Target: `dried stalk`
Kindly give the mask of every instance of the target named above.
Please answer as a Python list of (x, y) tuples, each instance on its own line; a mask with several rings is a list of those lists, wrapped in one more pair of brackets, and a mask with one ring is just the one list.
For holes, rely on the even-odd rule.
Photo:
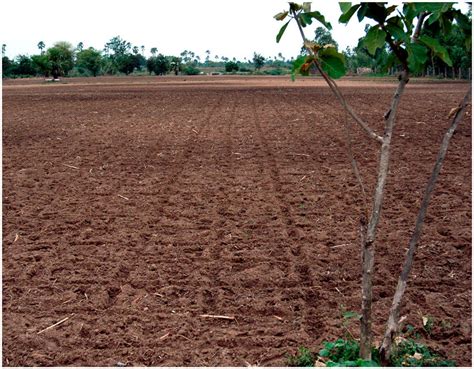
[(440, 172), (449, 144), (451, 138), (465, 112), (470, 99), (471, 89), (469, 89), (463, 100), (458, 107), (450, 126), (445, 134), (439, 150), (435, 165), (425, 191), (424, 195), (417, 217), (413, 233), (409, 243), (409, 247), (403, 267), (402, 271), (399, 278), (395, 294), (394, 295), (385, 333), (380, 349), (381, 358), (388, 363), (394, 339), (398, 331), (400, 309), (401, 303), (407, 284), (408, 277), (410, 273), (414, 257), (422, 230), (423, 225), (430, 199)]

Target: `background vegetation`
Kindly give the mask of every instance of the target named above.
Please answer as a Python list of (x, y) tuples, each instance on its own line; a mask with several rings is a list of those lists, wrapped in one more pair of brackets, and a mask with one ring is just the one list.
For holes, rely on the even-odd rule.
[[(136, 46), (116, 35), (100, 51), (91, 47), (85, 48), (82, 41), (75, 47), (68, 42), (60, 41), (49, 47), (42, 41), (37, 42), (38, 54), (32, 55), (19, 55), (12, 59), (5, 56), (7, 45), (2, 44), (2, 78), (35, 77), (57, 78), (63, 76), (134, 75), (152, 74), (157, 75), (176, 74), (192, 75), (203, 74), (258, 74), (281, 75), (291, 73), (293, 63), (299, 56), (286, 57), (281, 54), (266, 57), (255, 51), (252, 57), (241, 60), (213, 54), (207, 49), (203, 58), (192, 51), (186, 49), (178, 55), (163, 55), (156, 46), (147, 50), (144, 45)], [(439, 41), (449, 52), (452, 57), (453, 66), (448, 66), (436, 55), (431, 55), (417, 76), (427, 76), (445, 78), (458, 78), (471, 79), (471, 53), (466, 49), (459, 25), (455, 23), (443, 36)], [(361, 39), (356, 47), (342, 50), (348, 74), (393, 75), (397, 73), (396, 68), (387, 68), (389, 51), (385, 49), (378, 49), (374, 59), (370, 54)], [(331, 44), (339, 48), (329, 31), (322, 27), (317, 27), (313, 38), (316, 43), (323, 45)], [(471, 9), (467, 15), (471, 22)], [(302, 49), (300, 54), (304, 55), (306, 51)]]

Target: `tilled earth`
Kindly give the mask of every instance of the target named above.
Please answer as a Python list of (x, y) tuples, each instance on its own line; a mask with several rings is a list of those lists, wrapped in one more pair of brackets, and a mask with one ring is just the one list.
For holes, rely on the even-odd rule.
[[(95, 366), (99, 365), (206, 366), (285, 365), (287, 354), (294, 354), (301, 345), (317, 350), (323, 342), (348, 334), (358, 335), (357, 324), (343, 321), (343, 312), (360, 310), (360, 254), (358, 226), (363, 200), (348, 159), (343, 113), (327, 87), (320, 80), (302, 79), (292, 83), (286, 78), (155, 77), (70, 79), (54, 85), (37, 80), (3, 81), (3, 362), (4, 366)], [(420, 335), (420, 339), (463, 366), (471, 366), (471, 109), (453, 137), (428, 213), (402, 312)], [(416, 214), (443, 135), (449, 124), (448, 112), (459, 103), (469, 85), (461, 83), (419, 83), (412, 81), (403, 97), (395, 131), (387, 191), (376, 246), (376, 267), (374, 279), (374, 327), (376, 340), (380, 340)], [(360, 81), (347, 79), (340, 82), (343, 94), (380, 135), (383, 131), (383, 117), (396, 86), (395, 81)], [(364, 178), (370, 202), (378, 159), (378, 147), (353, 126), (353, 148)], [(423, 317), (429, 317), (432, 327), (423, 330)]]

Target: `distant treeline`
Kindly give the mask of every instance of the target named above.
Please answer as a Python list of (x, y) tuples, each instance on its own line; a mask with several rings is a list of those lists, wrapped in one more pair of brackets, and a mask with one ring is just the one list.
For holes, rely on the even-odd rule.
[[(175, 74), (194, 75), (207, 73), (254, 74), (264, 74), (279, 75), (291, 73), (292, 64), (296, 57), (286, 58), (280, 53), (272, 57), (265, 57), (255, 51), (252, 58), (241, 60), (224, 56), (212, 55), (210, 50), (206, 50), (204, 58), (186, 49), (177, 56), (164, 55), (154, 46), (149, 51), (150, 57), (145, 57), (145, 46), (134, 46), (117, 35), (104, 45), (103, 51), (90, 47), (85, 49), (82, 41), (75, 47), (68, 42), (61, 41), (48, 48), (41, 40), (37, 45), (39, 53), (31, 56), (21, 54), (10, 60), (5, 54), (7, 45), (2, 44), (2, 78), (13, 78), (39, 76), (54, 78), (62, 76), (88, 76), (129, 74), (153, 74), (158, 75)], [(464, 45), (462, 36), (457, 26), (453, 25), (449, 34), (444, 35), (440, 43), (448, 49), (452, 58), (453, 66), (449, 67), (435, 55), (431, 55), (421, 75), (434, 76), (449, 78), (471, 78), (471, 54)], [(374, 75), (385, 75), (396, 74), (396, 70), (387, 68), (388, 54), (386, 50), (380, 50), (372, 57), (360, 43), (354, 49), (347, 48), (343, 52), (349, 74), (368, 73)], [(330, 32), (322, 28), (316, 28), (314, 41), (322, 45), (332, 44), (338, 47)]]
[(75, 48), (71, 43), (62, 41), (56, 43), (48, 49), (42, 40), (37, 45), (40, 53), (31, 56), (25, 55), (19, 55), (13, 59), (9, 59), (5, 54), (7, 45), (2, 45), (2, 55), (3, 78), (10, 78), (39, 76), (55, 78), (62, 76), (82, 76), (146, 74), (146, 73), (158, 75), (174, 74), (195, 75), (205, 72), (250, 74), (255, 73), (278, 74), (285, 74), (290, 71), (293, 59), (287, 60), (280, 54), (273, 58), (267, 58), (255, 52), (252, 58), (244, 61), (217, 55), (212, 56), (210, 51), (206, 50), (206, 56), (203, 60), (192, 51), (185, 50), (178, 56), (169, 56), (159, 53), (156, 47), (149, 49), (151, 56), (145, 57), (145, 46), (135, 46), (118, 36), (106, 43), (103, 50), (98, 50), (91, 47), (85, 48), (81, 41)]

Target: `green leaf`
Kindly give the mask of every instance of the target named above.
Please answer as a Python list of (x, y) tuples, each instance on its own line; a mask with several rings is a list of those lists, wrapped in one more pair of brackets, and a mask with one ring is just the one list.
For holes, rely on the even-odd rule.
[(337, 79), (345, 75), (346, 71), (344, 55), (340, 53), (333, 47), (327, 47), (329, 48), (324, 48), (319, 51), (318, 56), (320, 61), (321, 67), (331, 78)]
[(410, 38), (409, 37), (402, 28), (395, 24), (391, 23), (387, 23), (386, 28), (386, 29), (391, 36), (397, 41), (405, 42), (409, 42)]
[(415, 2), (414, 4), (413, 2), (415, 12), (418, 14), (422, 12), (437, 12), (446, 11), (446, 5), (448, 5), (448, 9), (452, 4), (453, 3), (435, 2)]
[(389, 6), (391, 7), (387, 8), (386, 15), (387, 16), (391, 14), (398, 6), (396, 5), (392, 5), (394, 6)]
[(453, 14), (456, 21), (456, 22), (462, 30), (471, 32), (472, 26), (471, 22), (467, 16), (463, 14), (459, 11), (455, 11), (454, 14)]
[(352, 6), (352, 3), (348, 2), (339, 2), (340, 9), (343, 14), (348, 12)]
[(301, 55), (295, 60), (293, 62), (291, 74), (291, 78), (293, 82), (295, 79), (296, 73), (300, 73), (299, 72), (304, 63), (306, 62), (307, 56), (303, 55)]
[(311, 2), (304, 2), (302, 6), (303, 11), (306, 12), (311, 12)]
[(289, 2), (290, 10), (292, 11), (296, 11), (294, 12), (301, 10), (302, 8), (303, 7), (299, 4), (293, 2)]
[(449, 66), (452, 66), (452, 62), (448, 52), (446, 48), (439, 43), (439, 41), (428, 36), (424, 35), (423, 35), (419, 37), (419, 41), (425, 45), (432, 50), (434, 54), (438, 57), (445, 63)]
[(316, 19), (318, 21), (323, 25), (329, 30), (333, 29), (332, 28), (331, 24), (325, 20), (325, 17), (318, 11), (314, 11), (310, 12), (302, 13), (298, 16), (308, 25), (312, 23), (312, 19)]
[(430, 25), (439, 20), (441, 13), (439, 12), (434, 12), (436, 13), (432, 13), (427, 20), (427, 23)]
[(428, 59), (428, 51), (426, 47), (420, 44), (408, 44), (407, 47), (408, 57), (407, 62), (408, 60), (408, 66), (411, 72), (417, 72), (422, 70), (424, 66)]
[(359, 367), (380, 367), (380, 364), (373, 360), (365, 360), (359, 359), (361, 360), (357, 360), (357, 362), (356, 362)]
[(439, 19), (439, 23), (444, 34), (448, 34), (451, 33), (452, 26), (452, 22), (448, 14), (444, 13), (442, 13)]
[(384, 22), (388, 14), (388, 11), (383, 3), (367, 3), (367, 10), (365, 14), (365, 17), (367, 17), (376, 21), (381, 24)]
[(275, 15), (274, 18), (279, 21), (280, 21), (284, 20), (287, 16), (289, 12), (287, 11), (283, 11), (285, 12), (281, 12)]
[(357, 313), (353, 311), (347, 311), (342, 314), (344, 319), (350, 319), (355, 318), (359, 319), (361, 317), (360, 314)]
[(363, 46), (365, 46), (371, 55), (375, 55), (376, 50), (384, 46), (385, 44), (385, 39), (386, 35), (385, 31), (381, 30), (377, 25), (372, 27), (371, 27), (367, 33), (367, 34), (363, 40)]
[[(340, 16), (339, 21), (341, 23), (348, 23), (349, 21), (357, 10), (359, 9), (361, 5), (359, 4), (357, 4), (351, 7), (345, 12)], [(345, 4), (349, 4), (351, 3), (347, 3)]]
[(327, 349), (321, 349), (319, 352), (319, 356), (322, 357), (328, 357), (330, 355), (330, 351)]
[(287, 27), (291, 20), (290, 20), (282, 26), (279, 31), (276, 37), (276, 41), (278, 44), (285, 31)]
[(361, 6), (357, 13), (357, 16), (360, 23), (364, 18), (368, 10), (368, 4), (366, 3), (362, 4), (361, 5)]
[(413, 23), (414, 19), (417, 14), (416, 9), (415, 11), (414, 3), (407, 3), (403, 5), (403, 13), (404, 17), (402, 18), (405, 24), (405, 26), (407, 30), (407, 32), (411, 34), (413, 27)]

